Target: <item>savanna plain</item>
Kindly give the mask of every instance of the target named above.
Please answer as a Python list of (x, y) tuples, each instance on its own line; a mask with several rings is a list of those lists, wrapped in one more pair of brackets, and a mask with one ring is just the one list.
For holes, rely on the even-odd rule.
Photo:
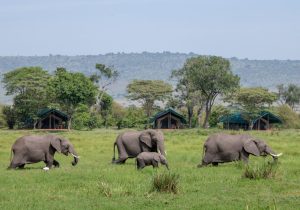
[[(148, 167), (140, 171), (136, 171), (134, 159), (130, 159), (123, 165), (112, 165), (111, 161), (113, 154), (113, 143), (118, 134), (126, 130), (100, 129), (101, 130), (87, 131), (53, 132), (55, 134), (64, 136), (70, 139), (81, 158), (77, 166), (71, 166), (72, 157), (59, 154), (55, 155), (60, 164), (60, 168), (56, 168), (49, 171), (43, 171), (44, 163), (26, 165), (24, 170), (6, 170), (9, 163), (11, 146), (18, 137), (29, 134), (46, 134), (47, 132), (23, 130), (16, 131), (0, 130), (0, 209), (123, 209), (257, 209), (300, 209), (300, 130), (260, 131), (225, 131), (229, 133), (248, 133), (264, 140), (277, 152), (283, 153), (279, 160), (275, 176), (268, 179), (250, 179), (242, 177), (246, 167), (241, 163), (233, 163), (221, 164), (217, 167), (210, 167), (196, 168), (202, 157), (202, 147), (204, 142), (210, 134), (224, 131), (216, 130), (184, 130), (164, 131), (165, 139), (165, 145), (170, 168), (170, 172), (163, 167), (156, 169)], [(178, 194), (157, 192), (152, 190), (153, 177), (158, 173), (171, 173), (179, 175), (178, 185), (179, 189)], [(272, 161), (270, 157), (265, 158), (251, 156), (249, 161), (250, 167), (255, 167), (260, 164)]]

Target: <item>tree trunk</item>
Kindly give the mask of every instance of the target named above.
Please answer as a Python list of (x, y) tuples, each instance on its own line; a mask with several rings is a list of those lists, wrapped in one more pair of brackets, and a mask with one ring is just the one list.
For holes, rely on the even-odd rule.
[(191, 106), (186, 107), (188, 108), (188, 116), (189, 128), (192, 128), (192, 123), (193, 111), (193, 107)]
[(203, 105), (202, 103), (197, 112), (197, 119), (198, 125), (200, 128), (201, 124), (202, 118), (203, 109)]
[(210, 115), (211, 109), (210, 102), (209, 99), (206, 103), (205, 111), (206, 111), (205, 115), (205, 119), (203, 124), (203, 128), (207, 129), (209, 125), (208, 122), (208, 120)]

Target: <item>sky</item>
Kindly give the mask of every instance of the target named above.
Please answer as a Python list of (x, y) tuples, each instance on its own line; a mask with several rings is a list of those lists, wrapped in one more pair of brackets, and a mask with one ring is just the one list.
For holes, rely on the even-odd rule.
[(185, 53), (191, 52), (203, 55), (216, 55), (228, 58), (233, 57), (253, 59), (300, 59), (300, 0), (294, 0), (53, 0), (49, 1), (33, 0), (0, 0), (0, 56), (35, 55), (92, 55), (123, 52), (127, 53), (134, 52), (161, 52), (165, 51)]

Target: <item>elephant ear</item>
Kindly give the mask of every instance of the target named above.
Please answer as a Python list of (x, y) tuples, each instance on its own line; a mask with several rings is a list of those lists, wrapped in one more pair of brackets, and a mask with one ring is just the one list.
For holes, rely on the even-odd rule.
[(154, 161), (158, 162), (156, 163), (160, 162), (160, 158), (159, 155), (154, 155), (153, 160), (154, 158)]
[(50, 143), (51, 145), (56, 151), (61, 152), (61, 139), (57, 137), (53, 138), (52, 138)]
[(257, 156), (261, 155), (260, 154), (259, 150), (256, 144), (253, 140), (248, 140), (250, 141), (245, 142), (243, 148), (244, 146), (245, 151), (253, 155)]
[(148, 146), (150, 148), (152, 148), (152, 141), (151, 136), (149, 132), (142, 132), (139, 138), (141, 142), (142, 142)]

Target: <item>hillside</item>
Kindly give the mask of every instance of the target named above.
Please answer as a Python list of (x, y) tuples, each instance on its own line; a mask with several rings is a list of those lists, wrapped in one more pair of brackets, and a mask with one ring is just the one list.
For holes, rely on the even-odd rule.
[[(126, 85), (133, 79), (161, 79), (169, 82), (169, 77), (172, 70), (181, 68), (187, 58), (198, 55), (192, 53), (188, 54), (163, 52), (165, 53), (151, 53), (146, 52), (142, 53), (123, 53), (99, 55), (61, 56), (63, 55), (35, 56), (4, 56), (0, 57), (0, 71), (1, 75), (6, 72), (19, 67), (28, 66), (40, 66), (52, 73), (58, 67), (64, 67), (70, 70), (83, 72), (88, 75), (95, 71), (95, 63), (101, 63), (113, 67), (120, 72), (120, 77), (117, 83), (113, 85), (111, 93), (115, 99), (122, 101), (126, 93)], [(241, 84), (244, 86), (261, 86), (273, 89), (280, 83), (291, 83), (300, 84), (300, 60), (254, 60), (230, 58), (233, 72), (237, 74), (241, 77)], [(5, 92), (1, 87), (0, 92), (0, 103), (9, 103), (10, 98), (4, 96)]]

